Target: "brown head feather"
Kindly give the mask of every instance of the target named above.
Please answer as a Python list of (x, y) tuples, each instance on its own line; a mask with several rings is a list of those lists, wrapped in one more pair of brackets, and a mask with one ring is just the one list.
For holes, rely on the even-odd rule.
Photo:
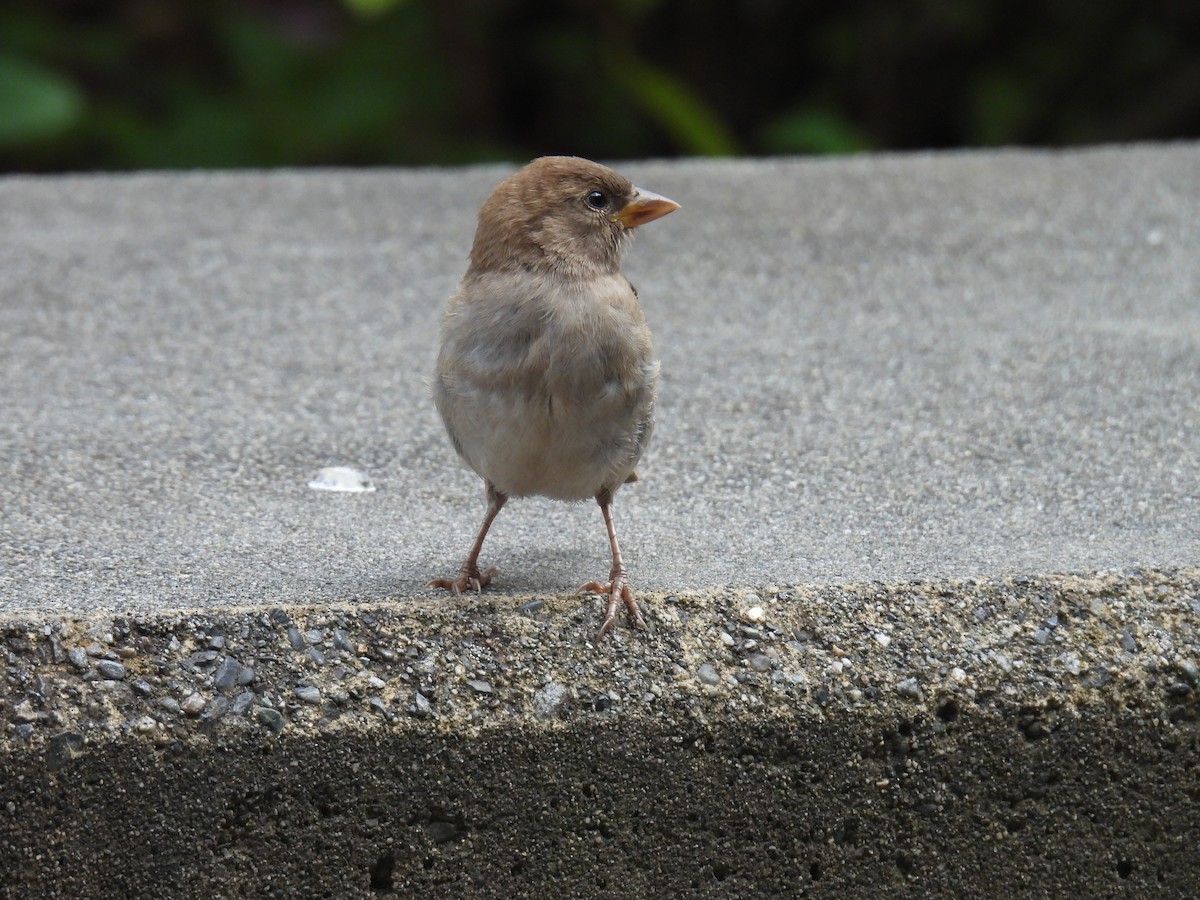
[[(519, 270), (552, 271), (565, 276), (617, 272), (631, 231), (613, 216), (636, 194), (632, 182), (605, 166), (577, 157), (541, 157), (498, 184), (480, 209), (478, 225), (470, 259), (473, 272)], [(595, 204), (599, 202), (593, 191), (603, 196), (607, 205), (598, 209), (589, 204), (589, 194)]]

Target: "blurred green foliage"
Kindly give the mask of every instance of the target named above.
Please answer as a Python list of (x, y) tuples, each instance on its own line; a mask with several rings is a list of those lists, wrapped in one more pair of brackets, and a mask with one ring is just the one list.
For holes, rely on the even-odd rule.
[(1200, 3), (1195, 0), (546, 0), (208, 0), (7, 0), (0, 8), (0, 172), (145, 168), (452, 163), (563, 152), (598, 157), (818, 153), (1003, 144), (1048, 145), (1200, 136)]

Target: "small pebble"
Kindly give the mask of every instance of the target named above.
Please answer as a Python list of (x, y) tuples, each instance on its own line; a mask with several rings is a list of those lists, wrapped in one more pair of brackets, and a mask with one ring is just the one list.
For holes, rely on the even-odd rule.
[(493, 687), (489, 682), (481, 680), (474, 679), (466, 681), (469, 686), (478, 693), (493, 693)]
[(86, 652), (82, 647), (74, 647), (69, 650), (67, 654), (69, 662), (76, 668), (82, 670), (88, 668), (88, 660)]
[(315, 705), (319, 705), (322, 699), (320, 690), (315, 687), (306, 685), (295, 687), (294, 692), (303, 702)]
[(383, 688), (387, 684), (384, 680), (374, 675), (368, 677), (367, 681), (370, 686), (378, 690)]
[(765, 612), (762, 606), (756, 605), (746, 609), (744, 616), (745, 620), (751, 623), (759, 623), (765, 620)]
[(1189, 659), (1185, 659), (1179, 662), (1178, 666), (1183, 675), (1194, 685), (1200, 685), (1200, 666), (1195, 662)]
[(204, 713), (204, 718), (208, 721), (214, 721), (223, 717), (229, 710), (231, 705), (229, 699), (224, 696), (217, 696), (213, 700), (207, 707)]
[(332, 636), (334, 646), (341, 651), (349, 653), (356, 653), (356, 648), (354, 643), (350, 641), (345, 631), (341, 629), (334, 629)]
[(250, 708), (258, 697), (251, 691), (246, 691), (239, 694), (233, 701), (230, 706), (230, 712), (236, 715), (244, 715)]
[(214, 672), (213, 681), (214, 687), (222, 691), (231, 691), (237, 684), (237, 680), (242, 670), (241, 664), (234, 658), (226, 655), (221, 661)]
[(196, 692), (192, 692), (179, 706), (179, 709), (186, 715), (191, 717), (198, 716), (204, 709), (207, 704), (203, 696)]
[(386, 717), (388, 714), (387, 706), (381, 698), (377, 696), (371, 696), (367, 702), (369, 707), (373, 712)]
[(459, 835), (459, 828), (454, 822), (438, 819), (434, 819), (424, 826), (430, 840), (435, 844), (442, 844), (453, 839)]
[(14, 707), (12, 711), (14, 720), (18, 722), (31, 722), (37, 720), (39, 717), (38, 713), (32, 709), (32, 704), (28, 698), (23, 700)]
[(702, 683), (712, 686), (720, 684), (721, 680), (720, 676), (714, 667), (708, 663), (702, 663), (697, 670), (697, 676)]
[(101, 659), (96, 662), (96, 670), (107, 679), (112, 680), (124, 680), (126, 672), (124, 665), (113, 660)]
[(886, 648), (890, 645), (891, 639), (890, 635), (880, 632), (873, 635), (874, 639), (881, 647)]
[(286, 635), (289, 643), (293, 649), (298, 651), (304, 649), (306, 645), (303, 637), (298, 629), (293, 625), (286, 628)]
[(139, 718), (135, 724), (135, 729), (138, 733), (147, 734), (156, 730), (158, 723), (154, 718), (148, 715), (144, 715)]
[(261, 706), (255, 708), (254, 713), (254, 718), (259, 722), (267, 726), (273, 731), (278, 733), (282, 731), (286, 723), (282, 715), (276, 710), (269, 707)]
[(431, 705), (426, 697), (418, 691), (415, 695), (414, 702), (409, 710), (410, 714), (420, 718), (431, 717), (434, 713)]
[(73, 759), (79, 756), (84, 752), (85, 740), (84, 736), (77, 732), (63, 732), (52, 737), (47, 745), (46, 760), (46, 768), (50, 771), (56, 771), (62, 768)]
[(752, 670), (759, 672), (767, 672), (772, 668), (773, 663), (770, 657), (765, 654), (759, 653), (752, 653), (747, 658), (747, 663)]
[(524, 615), (532, 615), (540, 611), (544, 608), (545, 604), (544, 600), (540, 599), (535, 599), (518, 606), (517, 611)]
[(203, 650), (191, 654), (187, 660), (187, 664), (193, 668), (198, 667), (207, 666), (216, 660), (220, 654), (214, 650)]
[(536, 717), (547, 718), (561, 713), (569, 699), (569, 690), (563, 685), (552, 681), (540, 689), (534, 696), (533, 704)]
[(919, 701), (923, 699), (923, 694), (918, 681), (915, 677), (910, 677), (899, 682), (896, 686), (897, 693), (903, 697)]

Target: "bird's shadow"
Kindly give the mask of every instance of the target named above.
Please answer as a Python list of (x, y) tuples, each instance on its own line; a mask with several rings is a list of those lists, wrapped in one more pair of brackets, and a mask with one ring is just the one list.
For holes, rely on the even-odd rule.
[[(610, 563), (606, 554), (587, 552), (581, 547), (562, 546), (537, 550), (521, 549), (507, 550), (501, 547), (493, 556), (485, 549), (480, 559), (481, 571), (494, 567), (497, 571), (485, 592), (492, 595), (557, 594), (575, 593), (582, 584), (595, 580), (606, 580)], [(415, 585), (402, 576), (388, 579), (374, 579), (373, 584), (394, 595), (405, 593), (416, 587), (423, 592), (437, 590), (426, 586), (427, 578)], [(453, 575), (462, 561), (456, 557), (435, 562), (429, 578)]]
[(574, 593), (584, 583), (594, 580), (606, 580), (610, 563), (606, 555), (573, 546), (561, 546), (534, 550), (525, 548), (502, 551), (492, 558), (480, 561), (488, 567), (495, 566), (498, 570), (488, 590), (494, 593), (528, 594), (533, 593)]

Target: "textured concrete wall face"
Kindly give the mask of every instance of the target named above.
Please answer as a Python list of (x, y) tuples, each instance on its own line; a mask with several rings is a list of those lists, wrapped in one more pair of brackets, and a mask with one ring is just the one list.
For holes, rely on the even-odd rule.
[[(75, 623), (63, 632), (10, 629), (10, 684), (24, 683), (23, 733), (8, 736), (0, 784), (5, 879), (11, 896), (537, 896), (963, 895), (1188, 896), (1200, 875), (1199, 680), (1194, 661), (1200, 573), (1107, 578), (889, 584), (660, 597), (647, 603), (659, 630), (592, 650), (585, 641), (595, 610), (555, 599), (524, 613), (511, 601), (478, 601), (413, 608), (335, 609)], [(66, 647), (100, 633), (84, 663)], [(123, 660), (123, 673), (104, 666), (109, 653)]]
[[(595, 506), (513, 500), (495, 522), (481, 562), (500, 571), (483, 596), (445, 597), (425, 585), (456, 570), (484, 507), (478, 480), (458, 465), (428, 395), (440, 310), (463, 270), (478, 204), (509, 168), (0, 178), (0, 897), (879, 897), (1200, 897), (1200, 252), (1200, 145), (1087, 150), (627, 164), (622, 171), (683, 207), (639, 236), (626, 267), (640, 291), (664, 371), (654, 441), (614, 513), (649, 634), (620, 626), (595, 646), (601, 604), (574, 588), (609, 571), (605, 533)], [(333, 465), (359, 468), (377, 490), (346, 494), (309, 488), (318, 472)]]

